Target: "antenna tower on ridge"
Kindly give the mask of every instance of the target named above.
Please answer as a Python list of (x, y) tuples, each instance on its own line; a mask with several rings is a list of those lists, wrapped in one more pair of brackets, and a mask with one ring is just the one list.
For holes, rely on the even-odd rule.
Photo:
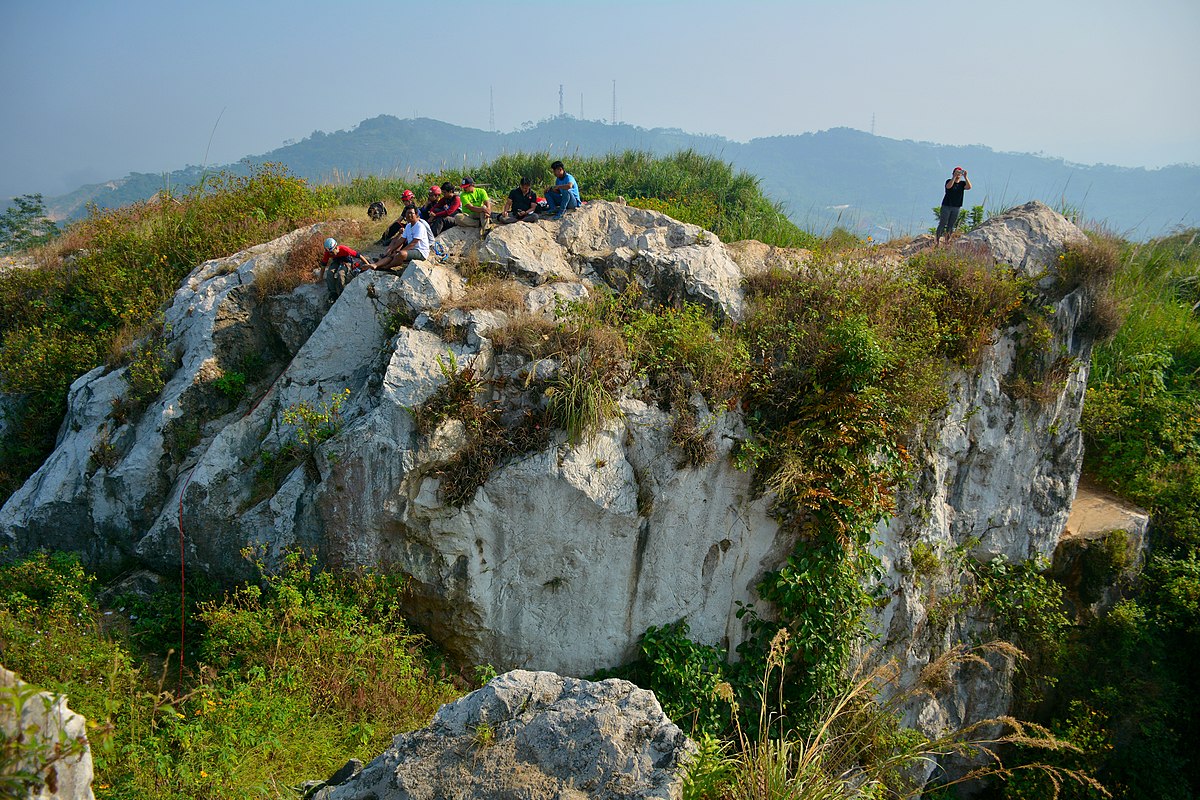
[(870, 132), (873, 137), (875, 134), (875, 113), (872, 113), (871, 128)]
[(559, 89), (559, 117), (564, 116), (563, 93), (563, 84), (560, 84)]
[(490, 104), (489, 111), (489, 127), (492, 132), (495, 132), (494, 96), (494, 87), (490, 86), (489, 91)]
[(612, 85), (612, 114), (609, 122), (614, 125), (617, 124), (617, 110), (616, 87), (616, 80), (613, 78)]
[(581, 93), (580, 98), (580, 112), (579, 119), (582, 120), (584, 119), (584, 95), (585, 94)]

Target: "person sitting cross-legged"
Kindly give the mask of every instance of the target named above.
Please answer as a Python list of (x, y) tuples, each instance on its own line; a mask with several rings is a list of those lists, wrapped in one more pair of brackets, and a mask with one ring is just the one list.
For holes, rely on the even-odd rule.
[(440, 235), (445, 228), (454, 226), (461, 216), (461, 200), (455, 186), (450, 181), (442, 183), (440, 198), (432, 207), (427, 217), (429, 224), (434, 236)]
[(555, 176), (556, 180), (554, 185), (546, 187), (545, 194), (549, 209), (549, 220), (561, 219), (563, 212), (580, 207), (581, 201), (578, 184), (573, 176), (565, 171), (564, 163), (556, 160), (551, 166), (552, 171)]
[(456, 225), (462, 227), (479, 227), (481, 231), (481, 237), (486, 235), (489, 229), (491, 220), (491, 202), (485, 189), (481, 187), (476, 187), (472, 177), (468, 176), (463, 179), (461, 190), (462, 213), (455, 221)]
[(396, 241), (374, 265), (376, 270), (390, 271), (394, 267), (403, 265), (410, 261), (423, 261), (428, 259), (433, 235), (428, 223), (421, 219), (416, 206), (410, 205), (403, 209), (402, 218), (406, 223), (402, 236), (402, 240), (398, 237)]
[(530, 178), (521, 177), (519, 187), (511, 191), (507, 197), (503, 211), (497, 220), (501, 224), (509, 224), (521, 221), (535, 223), (539, 218), (537, 213), (538, 201), (536, 194), (532, 191)]
[(422, 206), (418, 208), (418, 213), (420, 217), (428, 222), (430, 219), (430, 214), (441, 198), (442, 194), (442, 188), (436, 184), (429, 187), (429, 189), (426, 201)]

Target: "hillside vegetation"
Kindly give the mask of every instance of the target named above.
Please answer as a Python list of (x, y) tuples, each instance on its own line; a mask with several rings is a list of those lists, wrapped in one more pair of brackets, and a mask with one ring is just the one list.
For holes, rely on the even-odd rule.
[[(906, 792), (920, 758), (958, 745), (917, 740), (846, 674), (874, 589), (869, 535), (909, 472), (909, 439), (916, 423), (943, 405), (947, 371), (973, 365), (995, 329), (1021, 323), (1036, 327), (1042, 314), (1031, 281), (944, 250), (885, 268), (853, 258), (862, 243), (844, 233), (824, 241), (794, 226), (748, 175), (690, 150), (664, 159), (634, 152), (570, 163), (587, 197), (617, 197), (702, 225), (727, 241), (746, 238), (817, 251), (806, 273), (773, 270), (749, 281), (747, 321), (731, 327), (697, 306), (655, 308), (634, 292), (577, 305), (558, 326), (497, 331), (497, 348), (557, 348), (566, 365), (541, 423), (583, 437), (613, 411), (618, 374), (639, 379), (653, 400), (680, 413), (671, 437), (689, 459), (711, 458), (685, 400), (698, 390), (712, 407), (744, 406), (751, 434), (737, 457), (777, 499), (773, 515), (807, 544), (757, 587), (779, 618), (746, 613), (753, 634), (731, 666), (726, 651), (688, 640), (685, 624), (646, 631), (639, 661), (621, 672), (656, 692), (671, 715), (705, 743), (691, 791), (694, 797), (746, 796), (733, 788), (770, 768), (783, 797), (843, 788), (847, 765), (863, 763), (880, 797)], [(0, 638), (6, 662), (28, 681), (69, 694), (76, 708), (97, 722), (97, 797), (288, 796), (291, 782), (328, 773), (348, 757), (371, 755), (395, 731), (421, 725), (437, 703), (467, 687), (396, 613), (403, 582), (379, 574), (326, 574), (295, 553), (284, 572), (238, 588), (189, 588), (180, 627), (181, 586), (167, 584), (150, 603), (96, 592), (98, 579), (69, 556), (44, 554), (0, 568)], [(1200, 336), (1193, 305), (1199, 300), (1196, 237), (1190, 233), (1141, 247), (1105, 240), (1063, 255), (1081, 275), (1112, 270), (1130, 320), (1098, 353), (1085, 419), (1093, 471), (1154, 511), (1165, 537), (1135, 595), (1110, 615), (1071, 636), (1058, 626), (1055, 587), (1027, 564), (980, 576), (997, 610), (1026, 623), (1031, 641), (1054, 637), (1035, 682), (1060, 684), (1037, 709), (1065, 743), (1028, 731), (1022, 742), (1050, 744), (1063, 752), (1039, 772), (1058, 781), (1080, 767), (1097, 772), (1120, 797), (1187, 797), (1198, 784), (1189, 744), (1197, 732), (1187, 670), (1197, 657), (1200, 574), (1194, 513), (1200, 493)], [(92, 215), (31, 255), (39, 266), (0, 274), (0, 389), (9, 396), (0, 472), (8, 496), (51, 449), (71, 380), (101, 364), (129, 363), (134, 394), (155, 395), (174, 366), (155, 335), (162, 306), (194, 264), (335, 214), (339, 203), (361, 207), (463, 172), (392, 181), (369, 179), (315, 189), (275, 167), (246, 177), (218, 176), (184, 196)], [(474, 403), (470, 375), (450, 365), (447, 385), (416, 411), (419, 426), (458, 415), (472, 436), (464, 480), (476, 480), (508, 453), (486, 450), (506, 430)], [(547, 185), (549, 154), (509, 155), (468, 170), (501, 198), (522, 174)], [(854, 718), (822, 762), (796, 757), (839, 708)], [(306, 275), (316, 251), (304, 243), (289, 274), (265, 290), (285, 291)], [(1037, 775), (1009, 780), (1010, 797), (1045, 797)], [(1101, 796), (1087, 779), (1067, 784), (1079, 796)], [(371, 240), (380, 226), (348, 236)], [(1168, 787), (1161, 763), (1179, 777)]]
[[(572, 166), (579, 160), (632, 150), (664, 157), (685, 149), (726, 162), (759, 178), (766, 193), (783, 204), (790, 220), (822, 235), (838, 225), (879, 240), (919, 232), (927, 223), (927, 209), (941, 200), (941, 186), (953, 164), (967, 165), (975, 187), (967, 199), (994, 212), (1030, 199), (1039, 199), (1052, 207), (1078, 209), (1132, 238), (1145, 239), (1181, 224), (1194, 225), (1200, 220), (1200, 165), (1176, 165), (1157, 170), (1101, 165), (1079, 165), (1040, 155), (997, 152), (981, 145), (959, 146), (897, 140), (847, 128), (740, 142), (673, 129), (649, 129), (560, 116), (525, 125), (508, 133), (483, 131), (428, 119), (400, 119), (386, 115), (364, 120), (351, 130), (313, 133), (306, 138), (224, 168), (245, 175), (258, 163), (282, 163), (299, 176), (320, 183), (344, 183), (354, 176), (377, 175), (406, 180), (434, 171), (459, 171), (506, 154), (551, 151)], [(57, 214), (76, 216), (84, 214), (88, 202), (110, 207), (146, 198), (164, 186), (187, 187), (204, 173), (195, 166), (164, 175), (137, 173), (115, 182), (90, 186), (48, 202)]]

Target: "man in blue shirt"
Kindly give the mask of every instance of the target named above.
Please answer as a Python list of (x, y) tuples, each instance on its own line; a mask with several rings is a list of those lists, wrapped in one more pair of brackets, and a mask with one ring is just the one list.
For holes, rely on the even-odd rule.
[(556, 160), (550, 167), (556, 179), (555, 184), (545, 188), (545, 195), (549, 207), (550, 219), (560, 219), (565, 211), (577, 208), (581, 205), (581, 200), (578, 185), (573, 176), (565, 171), (564, 163)]

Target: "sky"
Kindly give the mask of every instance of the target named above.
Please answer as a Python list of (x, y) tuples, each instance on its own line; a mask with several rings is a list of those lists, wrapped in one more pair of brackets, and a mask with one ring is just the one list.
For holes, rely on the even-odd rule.
[(0, 0), (0, 86), (8, 123), (0, 126), (0, 199), (36, 191), (50, 196), (131, 172), (165, 172), (191, 164), (219, 165), (263, 153), (316, 131), (340, 131), (379, 114), (428, 117), (479, 129), (505, 131), (558, 114), (560, 83), (565, 113), (590, 119), (610, 119), (616, 82), (617, 121), (644, 127), (666, 127), (738, 140), (849, 127), (892, 138), (1036, 153), (1080, 163), (1151, 167), (1200, 162), (1200, 3), (1195, 0), (1006, 0), (999, 2), (844, 0), (605, 0), (548, 2), (351, 0), (329, 3), (283, 0)]

